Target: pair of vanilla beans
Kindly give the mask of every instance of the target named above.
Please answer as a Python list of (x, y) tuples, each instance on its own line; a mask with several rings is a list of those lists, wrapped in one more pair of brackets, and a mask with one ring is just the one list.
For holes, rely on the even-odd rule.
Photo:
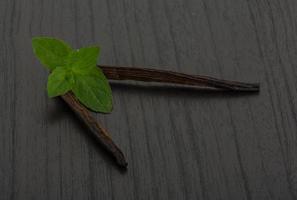
[[(223, 80), (210, 77), (206, 76), (196, 75), (191, 75), (169, 71), (152, 69), (142, 68), (127, 67), (117, 66), (111, 66), (101, 65), (99, 66), (105, 75), (109, 80), (129, 80), (161, 83), (178, 84), (184, 86), (189, 86), (201, 88), (205, 90), (218, 91), (241, 92), (258, 92), (260, 87), (258, 83), (248, 83), (233, 81)], [(125, 157), (123, 153), (118, 146), (114, 143), (112, 139), (106, 130), (96, 120), (91, 114), (89, 110), (79, 102), (75, 96), (70, 92), (69, 92), (61, 96), (62, 98), (70, 107), (81, 119), (87, 126), (91, 131), (96, 138), (114, 158), (117, 164), (122, 168), (127, 169), (127, 162)]]

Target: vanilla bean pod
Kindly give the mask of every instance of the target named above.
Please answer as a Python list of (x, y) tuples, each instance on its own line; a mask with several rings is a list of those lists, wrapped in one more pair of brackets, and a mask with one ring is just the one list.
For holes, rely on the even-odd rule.
[(195, 75), (191, 75), (170, 71), (144, 68), (126, 67), (116, 66), (98, 65), (102, 70), (106, 77), (111, 80), (130, 80), (150, 82), (168, 83), (184, 85), (193, 86), (197, 86), (212, 90), (218, 90), (240, 92), (259, 92), (259, 83), (247, 83), (235, 81), (231, 81), (214, 78), (207, 76)]
[(85, 123), (96, 138), (105, 148), (108, 152), (109, 151), (116, 161), (119, 166), (125, 168), (127, 167), (127, 163), (124, 155), (117, 145), (113, 142), (111, 138), (107, 132), (96, 120), (91, 114), (89, 110), (83, 106), (71, 92), (69, 92), (61, 96), (61, 97), (70, 107), (82, 120)]

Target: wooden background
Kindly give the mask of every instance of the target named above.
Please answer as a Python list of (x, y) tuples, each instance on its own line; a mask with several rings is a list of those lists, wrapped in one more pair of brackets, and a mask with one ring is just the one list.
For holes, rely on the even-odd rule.
[[(0, 0), (0, 187), (0, 200), (53, 199), (165, 199), (175, 200), (188, 199), (297, 199), (297, 86), (297, 0), (291, 0), (76, 0), (25, 0)], [(100, 64), (111, 64), (154, 67), (188, 73), (209, 75), (221, 78), (261, 83), (261, 93), (252, 95), (236, 95), (189, 91), (158, 87), (151, 88), (141, 84), (113, 84), (114, 110), (110, 115), (96, 114), (127, 156), (129, 167), (126, 173), (121, 172), (86, 132), (85, 128), (65, 104), (58, 99), (48, 99), (45, 89), (48, 73), (32, 54), (31, 37), (40, 35), (54, 36), (65, 40), (77, 48), (98, 43), (102, 49)]]

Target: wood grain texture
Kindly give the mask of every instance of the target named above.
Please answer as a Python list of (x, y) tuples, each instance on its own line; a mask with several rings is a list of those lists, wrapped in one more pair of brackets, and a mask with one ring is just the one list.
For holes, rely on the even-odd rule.
[[(136, 199), (260, 199), (297, 199), (297, 80), (297, 0), (127, 0), (123, 1), (93, 0), (80, 1), (76, 0), (51, 1), (39, 0), (1, 0), (0, 5), (0, 93), (0, 199)], [(114, 112), (110, 115), (93, 115), (100, 119), (127, 156), (129, 167), (126, 173), (120, 172), (97, 144), (86, 132), (84, 127), (65, 104), (58, 99), (48, 99), (45, 90), (47, 74), (33, 55), (31, 48), (31, 38), (38, 35), (49, 35), (64, 39), (77, 48), (93, 44), (100, 44), (102, 49), (100, 64), (153, 66), (158, 69), (173, 70), (180, 72), (200, 74), (241, 81), (262, 83), (260, 95), (228, 95), (217, 93), (196, 92), (158, 87), (151, 88), (139, 83), (125, 84), (114, 83), (112, 87), (114, 92)]]

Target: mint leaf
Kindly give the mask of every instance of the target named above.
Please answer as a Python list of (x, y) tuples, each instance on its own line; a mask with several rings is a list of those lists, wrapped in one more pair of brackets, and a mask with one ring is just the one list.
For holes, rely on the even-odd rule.
[(98, 48), (100, 47), (87, 47), (72, 51), (69, 57), (69, 61), (68, 65), (75, 71), (79, 73), (83, 73), (86, 70), (88, 70), (88, 68), (96, 66), (97, 61), (100, 49)]
[(68, 55), (72, 52), (72, 48), (69, 45), (62, 41), (54, 38), (46, 37), (33, 37), (32, 42), (33, 50), (35, 54), (39, 59), (41, 63), (51, 70), (53, 70), (57, 67), (61, 66), (65, 66), (67, 63)]
[(97, 112), (110, 113), (112, 109), (112, 96), (111, 89), (109, 85), (107, 80), (101, 70), (95, 68), (90, 69), (85, 75), (77, 74), (75, 74), (75, 83), (72, 90), (80, 102), (90, 109)]
[(53, 72), (49, 75), (47, 87), (49, 97), (53, 97), (62, 95), (69, 91), (73, 91), (73, 92), (80, 102), (93, 111), (108, 113), (112, 111), (112, 93), (108, 82), (102, 71), (96, 66), (98, 56), (100, 51), (99, 47), (87, 47), (76, 50), (72, 50), (70, 46), (64, 42), (55, 38), (45, 37), (36, 37), (32, 39), (32, 44), (35, 55), (39, 58), (40, 62)]
[(49, 75), (48, 80), (47, 87), (48, 95), (49, 97), (53, 97), (62, 95), (71, 90), (74, 83), (74, 79), (72, 74), (70, 70), (64, 67), (58, 67)]
[(102, 112), (107, 113), (111, 112), (112, 108), (112, 96), (110, 87), (108, 82), (103, 73), (96, 65), (99, 52), (100, 51), (98, 47), (85, 47), (72, 52), (69, 57), (69, 67), (73, 73), (75, 78), (75, 83), (73, 87), (73, 91), (78, 100), (91, 110), (98, 112)]

